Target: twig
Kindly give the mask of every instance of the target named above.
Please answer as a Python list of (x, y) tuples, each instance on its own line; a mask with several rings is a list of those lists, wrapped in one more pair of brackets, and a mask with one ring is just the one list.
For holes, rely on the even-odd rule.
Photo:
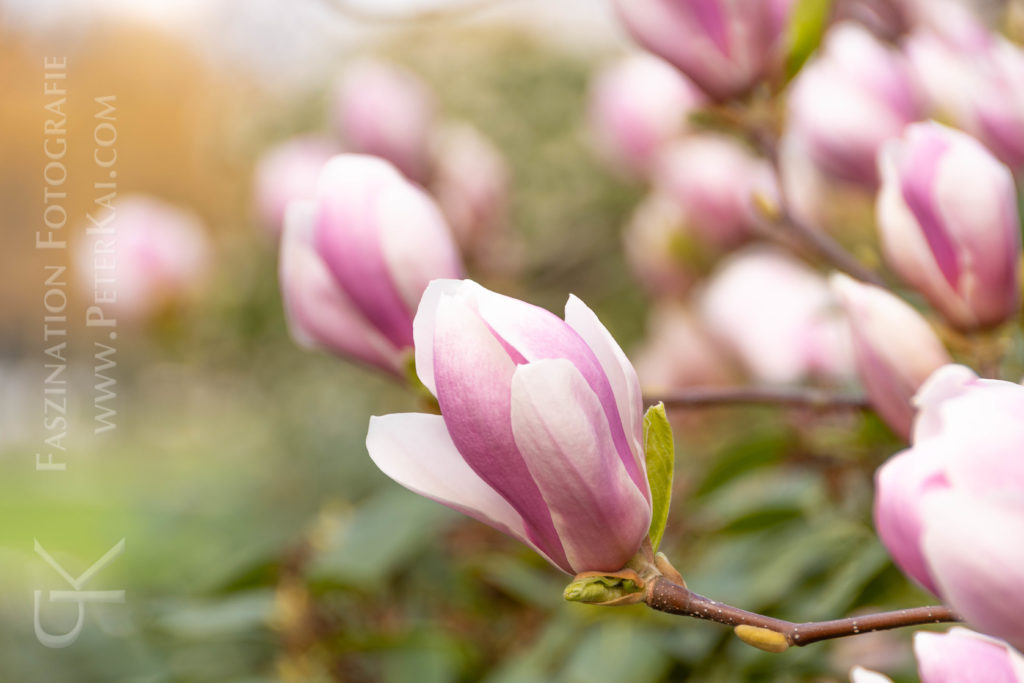
[[(823, 231), (812, 228), (794, 216), (785, 205), (785, 199), (780, 199), (782, 205), (778, 207), (778, 214), (775, 218), (776, 224), (794, 234), (819, 257), (841, 271), (858, 280), (884, 288), (888, 287), (880, 275), (865, 266), (830, 236)], [(780, 196), (784, 194), (784, 189), (780, 188)], [(781, 186), (781, 176), (778, 177)]]
[(941, 605), (906, 609), (828, 621), (795, 623), (750, 612), (701, 596), (663, 577), (658, 577), (647, 583), (644, 600), (649, 607), (666, 613), (702, 619), (737, 627), (737, 633), (746, 643), (771, 651), (781, 651), (790, 646), (802, 646), (825, 640), (909, 626), (962, 621), (950, 608)]
[(662, 401), (667, 408), (700, 408), (742, 404), (791, 406), (818, 409), (846, 409), (865, 410), (871, 407), (864, 395), (848, 393), (835, 393), (817, 389), (801, 387), (730, 387), (718, 388), (706, 387), (684, 389), (660, 393), (644, 394), (645, 405), (652, 405)]

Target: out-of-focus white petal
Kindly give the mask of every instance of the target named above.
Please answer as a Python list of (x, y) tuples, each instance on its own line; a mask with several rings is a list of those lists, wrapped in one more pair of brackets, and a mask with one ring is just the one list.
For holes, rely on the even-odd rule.
[(543, 551), (533, 544), (526, 532), (522, 518), (507, 501), (477, 475), (464, 460), (452, 442), (442, 416), (417, 413), (406, 413), (371, 417), (366, 442), (370, 457), (382, 472), (398, 483), (412, 491), (455, 509), (518, 539), (544, 555)]

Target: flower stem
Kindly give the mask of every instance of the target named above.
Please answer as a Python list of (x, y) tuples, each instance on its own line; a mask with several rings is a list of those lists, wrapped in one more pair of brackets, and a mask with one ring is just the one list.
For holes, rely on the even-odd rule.
[[(941, 605), (906, 609), (827, 621), (796, 623), (765, 616), (715, 601), (695, 593), (663, 577), (658, 577), (647, 583), (644, 602), (651, 608), (671, 614), (707, 620), (735, 627), (750, 627), (747, 631), (768, 631), (781, 636), (785, 640), (782, 648), (762, 648), (780, 651), (787, 646), (800, 646), (831, 639), (903, 627), (948, 622), (957, 622), (962, 620), (947, 607)], [(743, 637), (745, 641), (759, 647), (763, 646)]]
[(778, 208), (778, 213), (775, 219), (776, 224), (795, 236), (821, 259), (843, 272), (858, 280), (887, 289), (887, 285), (880, 275), (865, 266), (827, 233), (810, 227), (791, 213), (784, 204)]
[(775, 405), (801, 407), (817, 409), (845, 409), (866, 410), (871, 407), (863, 395), (848, 393), (835, 393), (812, 388), (798, 387), (749, 387), (710, 387), (692, 388), (644, 395), (645, 406), (663, 402), (667, 408), (700, 408), (738, 404)]

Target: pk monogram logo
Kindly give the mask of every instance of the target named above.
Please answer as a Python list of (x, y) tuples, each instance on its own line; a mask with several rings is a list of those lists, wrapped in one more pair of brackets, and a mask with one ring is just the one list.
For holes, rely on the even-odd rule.
[(52, 603), (77, 603), (78, 615), (74, 628), (63, 634), (51, 634), (44, 629), (41, 623), (41, 599), (44, 591), (34, 590), (34, 631), (40, 643), (51, 648), (61, 648), (70, 646), (77, 640), (84, 626), (85, 602), (123, 603), (125, 599), (125, 590), (91, 591), (82, 590), (90, 580), (112, 561), (124, 552), (126, 539), (121, 539), (97, 561), (77, 577), (72, 577), (43, 547), (37, 540), (33, 541), (35, 552), (45, 561), (71, 586), (72, 590), (49, 590), (48, 601)]

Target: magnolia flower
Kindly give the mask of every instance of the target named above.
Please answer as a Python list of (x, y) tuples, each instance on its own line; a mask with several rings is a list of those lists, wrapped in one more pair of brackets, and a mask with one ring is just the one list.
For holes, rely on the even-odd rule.
[(339, 155), (326, 164), (319, 178), (315, 200), (290, 204), (283, 235), (280, 260), (280, 280), (289, 327), (294, 338), (303, 346), (326, 349), (403, 377), (406, 359), (413, 344), (413, 316), (418, 300), (432, 278), (458, 276), (463, 272), (450, 232), (437, 206), (425, 192), (404, 178), (392, 165), (380, 159), (358, 155)]
[(336, 145), (329, 140), (315, 137), (300, 137), (288, 140), (271, 148), (263, 154), (256, 167), (254, 192), (256, 206), (263, 224), (276, 236), (282, 231), (287, 205), (296, 200), (309, 200), (314, 199), (317, 181), (324, 166), (330, 158), (339, 152)]
[(598, 145), (610, 162), (638, 176), (646, 173), (655, 154), (664, 144), (683, 133), (688, 127), (687, 115), (703, 104), (703, 96), (689, 80), (670, 65), (655, 57), (640, 53), (625, 58), (602, 69), (596, 76), (591, 85), (588, 116)]
[(1014, 180), (1008, 169), (970, 136), (932, 122), (909, 125), (902, 139), (890, 141), (880, 153), (879, 161), (884, 180), (877, 204), (878, 222), (887, 261), (906, 282), (925, 295), (952, 325), (967, 330), (999, 324), (1017, 313), (1020, 300), (1020, 277), (1021, 239)]
[(1006, 381), (982, 380), (966, 367), (948, 364), (934, 373), (925, 383), (915, 399), (920, 411), (914, 427), (913, 447), (892, 458), (879, 469), (876, 478), (875, 522), (881, 539), (903, 571), (946, 602), (978, 630), (1004, 639), (1019, 649), (1024, 646), (1024, 542), (1024, 428), (1024, 387)]
[(643, 387), (655, 392), (693, 386), (721, 386), (733, 383), (735, 373), (726, 355), (705, 330), (694, 315), (678, 303), (663, 302), (652, 309), (648, 322), (646, 340), (634, 356), (634, 364)]
[(884, 420), (901, 436), (909, 439), (915, 413), (911, 400), (925, 380), (936, 370), (953, 361), (933, 330), (920, 314), (898, 297), (876, 286), (859, 283), (844, 275), (836, 274), (831, 277), (832, 288), (838, 295), (847, 315), (852, 333), (854, 353), (858, 374), (872, 404)]
[(754, 200), (758, 195), (770, 201), (776, 201), (777, 191), (775, 178), (767, 161), (754, 155), (733, 139), (709, 134), (689, 137), (674, 143), (664, 149), (655, 164), (654, 183), (661, 193), (675, 201), (694, 232), (711, 244), (724, 248), (733, 247), (747, 238), (760, 219)]
[(703, 251), (700, 240), (692, 231), (676, 202), (657, 193), (652, 193), (641, 201), (635, 208), (623, 232), (623, 246), (627, 263), (635, 278), (651, 293), (660, 296), (679, 296), (685, 294), (697, 277), (694, 266)]
[(691, 0), (684, 2), (673, 0), (615, 0), (618, 14), (634, 38), (646, 48), (676, 66), (713, 99), (722, 100), (742, 94), (752, 88), (760, 79), (769, 77), (776, 73), (781, 63), (780, 48), (793, 0)]
[[(988, 637), (960, 627), (955, 627), (946, 633), (918, 632), (914, 635), (914, 649), (921, 683), (1024, 683), (1024, 656), (1002, 641)], [(851, 683), (892, 683), (891, 678), (859, 666), (852, 668), (850, 676)]]
[(783, 252), (774, 249), (752, 248), (731, 256), (713, 275), (700, 301), (700, 315), (711, 332), (735, 353), (754, 377), (766, 383), (792, 383), (811, 375), (842, 381), (850, 379), (855, 375), (848, 331), (845, 320), (834, 310), (836, 302), (824, 278)]
[(442, 415), (407, 413), (371, 418), (367, 440), (369, 455), (385, 474), (409, 489), (469, 515), (525, 543), (566, 573), (619, 570), (636, 554), (648, 532), (652, 513), (642, 441), (642, 400), (636, 373), (616, 343), (591, 310), (573, 296), (567, 301), (565, 322), (544, 309), (492, 292), (471, 281), (436, 280), (426, 290), (415, 319), (416, 369), (423, 384), (437, 397)]
[(142, 320), (157, 314), (173, 303), (185, 299), (205, 282), (210, 254), (210, 246), (201, 221), (195, 214), (149, 196), (135, 195), (122, 198), (114, 204), (110, 212), (97, 218), (85, 228), (86, 239), (77, 243), (75, 257), (79, 267), (82, 289), (90, 289), (89, 300), (125, 319)]
[(509, 172), (501, 152), (478, 130), (467, 124), (449, 124), (439, 129), (432, 139), (433, 176), (431, 184), (432, 193), (449, 222), (456, 240), (467, 253), (479, 253), (501, 226), (508, 195)]
[(787, 136), (797, 136), (817, 166), (835, 178), (869, 187), (877, 184), (876, 153), (886, 139), (898, 136), (906, 125), (919, 117), (919, 110), (906, 68), (899, 54), (885, 47), (863, 28), (853, 24), (841, 24), (830, 30), (819, 56), (804, 67), (794, 82), (788, 101)]
[(331, 118), (348, 151), (382, 157), (392, 163), (409, 178), (418, 182), (425, 182), (429, 174), (428, 149), (430, 130), (434, 120), (435, 103), (432, 93), (413, 73), (395, 65), (364, 58), (349, 65), (339, 78), (333, 93)]

